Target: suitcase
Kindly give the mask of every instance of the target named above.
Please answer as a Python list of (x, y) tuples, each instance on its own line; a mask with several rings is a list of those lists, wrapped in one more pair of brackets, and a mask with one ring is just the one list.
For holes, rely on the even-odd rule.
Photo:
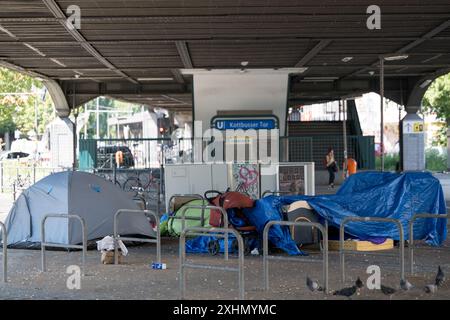
[[(287, 215), (288, 221), (299, 221), (319, 223), (319, 217), (315, 211), (304, 201), (299, 201), (292, 204), (288, 210)], [(306, 227), (290, 227), (291, 236), (297, 245), (304, 245), (315, 244), (319, 243), (320, 239), (319, 232), (316, 228)]]

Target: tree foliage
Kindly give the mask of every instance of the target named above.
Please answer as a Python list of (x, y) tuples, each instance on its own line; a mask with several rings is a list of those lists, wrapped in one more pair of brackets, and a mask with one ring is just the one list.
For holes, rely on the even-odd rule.
[[(447, 123), (448, 127), (450, 124), (450, 74), (440, 77), (434, 81), (427, 91), (424, 97), (423, 101), (424, 111), (428, 112), (432, 112), (436, 114), (437, 118)], [(439, 145), (444, 146), (447, 144), (447, 127), (443, 126), (439, 132), (435, 145)]]
[(54, 117), (54, 113), (51, 99), (49, 94), (44, 94), (45, 88), (41, 82), (28, 76), (4, 68), (0, 68), (0, 134), (10, 131), (18, 130), (25, 134), (32, 130), (35, 130), (35, 108), (37, 111), (38, 134), (43, 134), (47, 125)]

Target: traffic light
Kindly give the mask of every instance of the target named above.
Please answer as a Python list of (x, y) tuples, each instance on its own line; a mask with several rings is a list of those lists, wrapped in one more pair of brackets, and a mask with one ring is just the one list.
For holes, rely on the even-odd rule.
[(168, 118), (158, 118), (157, 122), (158, 128), (158, 135), (160, 138), (164, 138), (169, 137), (170, 133), (170, 119)]

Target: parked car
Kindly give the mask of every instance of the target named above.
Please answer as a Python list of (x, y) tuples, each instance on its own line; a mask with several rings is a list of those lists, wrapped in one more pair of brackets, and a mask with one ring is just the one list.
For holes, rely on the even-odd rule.
[[(126, 146), (105, 146), (97, 148), (97, 167), (106, 169), (116, 165), (116, 161), (115, 156), (118, 151), (121, 151), (123, 154), (123, 163), (118, 167), (123, 168), (127, 168), (134, 167), (135, 164), (133, 155), (130, 149)], [(111, 158), (113, 162), (111, 166), (111, 164)]]
[(9, 160), (27, 160), (30, 156), (30, 154), (29, 153), (14, 151), (5, 151), (0, 154), (0, 161)]

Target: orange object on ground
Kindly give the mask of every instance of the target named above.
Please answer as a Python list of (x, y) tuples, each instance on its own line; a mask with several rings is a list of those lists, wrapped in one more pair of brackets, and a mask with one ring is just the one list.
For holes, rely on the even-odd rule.
[(347, 162), (347, 166), (348, 174), (349, 175), (355, 174), (357, 171), (357, 164), (356, 160), (352, 159), (353, 158), (348, 158)]

